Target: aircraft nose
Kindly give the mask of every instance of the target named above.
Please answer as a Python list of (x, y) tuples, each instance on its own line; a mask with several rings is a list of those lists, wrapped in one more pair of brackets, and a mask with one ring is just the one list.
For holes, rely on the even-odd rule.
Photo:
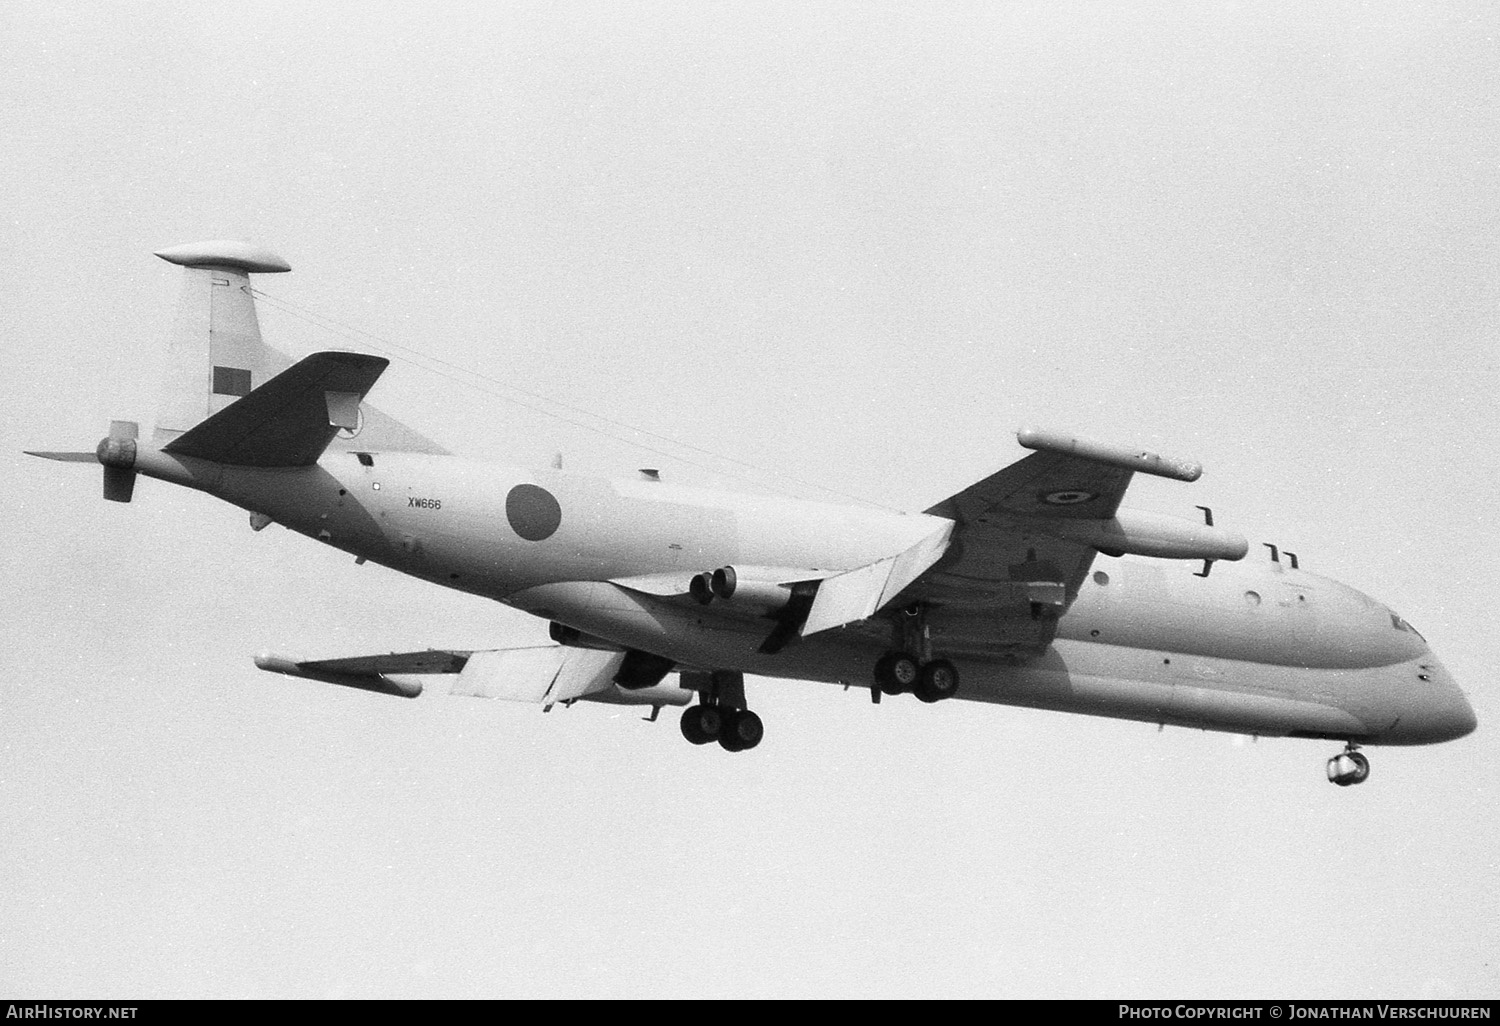
[(1464, 692), (1442, 666), (1430, 655), (1417, 666), (1419, 680), (1428, 687), (1420, 693), (1417, 706), (1409, 717), (1405, 717), (1397, 729), (1408, 737), (1408, 743), (1425, 744), (1455, 740), (1471, 733), (1477, 728), (1477, 717)]
[(1450, 711), (1446, 725), (1451, 732), (1446, 740), (1456, 739), (1474, 732), (1477, 727), (1477, 717), (1466, 696), (1460, 691), (1456, 696), (1456, 701)]

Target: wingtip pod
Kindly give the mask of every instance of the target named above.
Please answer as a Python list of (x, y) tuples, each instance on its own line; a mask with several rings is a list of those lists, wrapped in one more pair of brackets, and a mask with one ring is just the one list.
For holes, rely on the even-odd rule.
[(238, 240), (212, 240), (210, 241), (184, 244), (155, 251), (154, 255), (168, 262), (187, 267), (222, 267), (249, 273), (283, 273), (292, 270), (286, 261), (268, 249)]
[(1128, 470), (1189, 482), (1196, 481), (1201, 475), (1204, 468), (1197, 462), (1167, 458), (1153, 452), (1086, 440), (1062, 433), (1026, 426), (1017, 431), (1017, 441), (1026, 448), (1075, 456)]

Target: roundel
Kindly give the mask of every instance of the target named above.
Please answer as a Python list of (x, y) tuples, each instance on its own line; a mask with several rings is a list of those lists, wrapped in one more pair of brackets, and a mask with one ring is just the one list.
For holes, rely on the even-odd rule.
[(365, 422), (363, 411), (363, 407), (359, 406), (356, 410), (356, 424), (352, 429), (344, 428), (339, 428), (337, 432), (337, 437), (347, 440), (355, 437), (360, 434), (364, 426)]
[(1095, 493), (1081, 490), (1060, 490), (1044, 494), (1042, 498), (1044, 502), (1054, 505), (1075, 505), (1090, 501), (1096, 497)]
[(518, 536), (529, 541), (539, 541), (548, 538), (558, 529), (561, 519), (560, 505), (554, 496), (545, 489), (533, 484), (524, 483), (514, 486), (509, 492), (506, 499), (506, 513), (508, 521)]

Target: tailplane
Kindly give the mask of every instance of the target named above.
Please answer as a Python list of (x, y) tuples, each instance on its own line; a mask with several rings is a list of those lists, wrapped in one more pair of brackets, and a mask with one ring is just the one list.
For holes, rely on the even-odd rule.
[[(267, 249), (238, 241), (214, 241), (174, 246), (154, 254), (184, 268), (184, 284), (168, 345), (167, 362), (159, 396), (158, 414), (152, 441), (162, 448), (293, 366), (291, 358), (262, 341), (250, 278), (251, 273), (284, 273), (291, 269), (285, 261)], [(448, 451), (375, 408), (361, 401), (348, 426), (339, 429), (327, 448), (337, 451), (400, 451), (446, 455)]]
[(357, 408), (389, 362), (384, 358), (355, 353), (325, 352), (311, 355), (166, 444), (162, 452), (236, 466), (273, 467), (309, 466), (315, 463), (339, 431), (357, 426)]

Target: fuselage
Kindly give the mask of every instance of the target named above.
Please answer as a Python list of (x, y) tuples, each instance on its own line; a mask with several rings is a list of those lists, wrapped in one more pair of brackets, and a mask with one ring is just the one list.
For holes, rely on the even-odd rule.
[[(277, 469), (236, 468), (144, 450), (136, 464), (139, 472), (203, 490), (345, 551), (440, 585), (492, 598), (615, 644), (668, 657), (683, 667), (862, 685), (887, 641), (876, 630), (838, 629), (801, 639), (772, 655), (758, 651), (768, 629), (765, 618), (724, 616), (687, 602), (610, 583), (623, 579), (701, 571), (734, 564), (834, 571), (855, 568), (904, 550), (942, 523), (940, 518), (683, 487), (648, 479), (615, 480), (427, 455), (330, 453), (312, 467)], [(1417, 633), (1386, 606), (1335, 581), (1267, 559), (1218, 564), (1206, 578), (1181, 563), (1126, 556), (1097, 559), (1046, 649), (1022, 659), (985, 650), (986, 624), (959, 610), (933, 615), (933, 644), (958, 665), (963, 683), (959, 698), (1254, 734), (1335, 738), (1367, 744), (1423, 744), (1455, 738), (1474, 730), (1474, 714), (1462, 692)]]

